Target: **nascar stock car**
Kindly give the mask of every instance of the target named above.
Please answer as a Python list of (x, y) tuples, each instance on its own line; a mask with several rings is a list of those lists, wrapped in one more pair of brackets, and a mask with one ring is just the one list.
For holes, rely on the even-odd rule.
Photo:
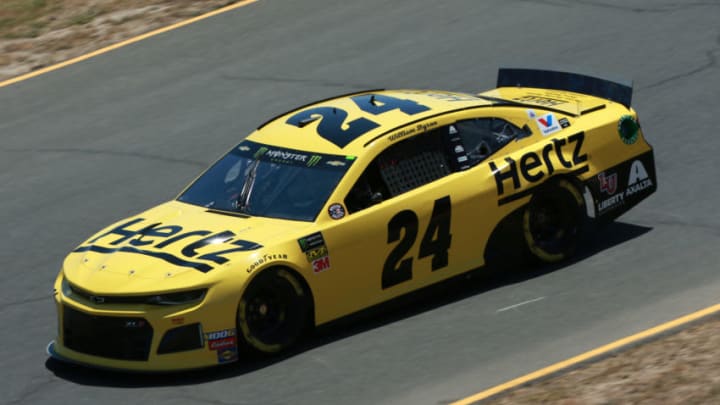
[(247, 352), (274, 353), (288, 348), (310, 327), (320, 325), (451, 277), (482, 267), (503, 251), (515, 256), (524, 254), (541, 262), (554, 262), (572, 255), (587, 224), (612, 220), (657, 190), (653, 151), (644, 138), (635, 112), (631, 107), (631, 85), (574, 73), (527, 69), (500, 69), (497, 88), (478, 94), (420, 90), (371, 90), (332, 98), (298, 108), (266, 122), (216, 162), (173, 200), (111, 225), (78, 246), (66, 258), (54, 286), (59, 336), (47, 346), (51, 357), (97, 367), (143, 371), (190, 369), (235, 361)]

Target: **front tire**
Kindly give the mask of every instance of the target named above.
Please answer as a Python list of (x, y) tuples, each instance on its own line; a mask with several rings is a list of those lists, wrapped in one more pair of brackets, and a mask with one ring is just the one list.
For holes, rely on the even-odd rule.
[(285, 350), (298, 340), (304, 331), (310, 318), (310, 299), (299, 279), (287, 269), (279, 268), (275, 268), (264, 271), (253, 279), (245, 291), (239, 303), (237, 317), (238, 330), (245, 347), (253, 351), (264, 353), (275, 353)]
[(578, 190), (569, 180), (561, 179), (548, 184), (535, 194), (523, 213), (523, 232), (528, 249), (533, 257), (545, 263), (558, 262), (571, 256), (576, 248), (586, 219), (584, 198)]

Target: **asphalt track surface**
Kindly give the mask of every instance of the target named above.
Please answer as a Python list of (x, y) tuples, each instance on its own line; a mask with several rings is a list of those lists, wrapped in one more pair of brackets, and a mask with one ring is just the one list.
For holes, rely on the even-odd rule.
[[(263, 0), (0, 90), (0, 318), (0, 403), (119, 404), (123, 403), (298, 404), (439, 404), (455, 400), (720, 301), (719, 141), (715, 116), (719, 111), (720, 1), (586, 1), (366, 0), (360, 2)], [(266, 119), (302, 103), (353, 90), (382, 87), (425, 88), (477, 91), (493, 87), (497, 66), (506, 64), (575, 68), (635, 79), (634, 105), (656, 154), (659, 192), (599, 234), (597, 243), (581, 252), (576, 261), (522, 276), (494, 275), (452, 285), (415, 302), (321, 332), (292, 355), (270, 361), (254, 361), (212, 371), (166, 376), (128, 376), (87, 370), (48, 361), (43, 349), (57, 329), (51, 294), (52, 284), (64, 255), (81, 240), (108, 223), (169, 199), (215, 158)]]

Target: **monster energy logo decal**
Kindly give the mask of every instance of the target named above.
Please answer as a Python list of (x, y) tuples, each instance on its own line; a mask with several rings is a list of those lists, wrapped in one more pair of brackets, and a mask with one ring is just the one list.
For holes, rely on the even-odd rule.
[(322, 157), (317, 155), (312, 155), (306, 164), (308, 168), (309, 167), (312, 167), (316, 165), (321, 161)]
[(257, 143), (249, 140), (245, 140), (232, 151), (233, 154), (250, 159), (286, 165), (298, 166), (311, 168), (320, 168), (324, 170), (337, 171), (345, 171), (350, 167), (355, 158), (354, 156), (336, 155), (310, 152)]
[(253, 157), (254, 159), (258, 159), (264, 155), (268, 150), (269, 149), (265, 147), (261, 147), (254, 153)]

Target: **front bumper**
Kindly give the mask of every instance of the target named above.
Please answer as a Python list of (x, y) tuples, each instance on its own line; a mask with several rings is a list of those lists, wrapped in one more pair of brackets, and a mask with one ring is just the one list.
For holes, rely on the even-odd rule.
[(235, 324), (236, 302), (219, 299), (210, 293), (199, 303), (167, 306), (134, 304), (130, 305), (93, 303), (83, 297), (66, 297), (56, 285), (55, 300), (58, 317), (58, 334), (56, 339), (47, 346), (47, 353), (58, 360), (99, 368), (145, 372), (172, 371), (200, 368), (236, 361), (238, 356)]

